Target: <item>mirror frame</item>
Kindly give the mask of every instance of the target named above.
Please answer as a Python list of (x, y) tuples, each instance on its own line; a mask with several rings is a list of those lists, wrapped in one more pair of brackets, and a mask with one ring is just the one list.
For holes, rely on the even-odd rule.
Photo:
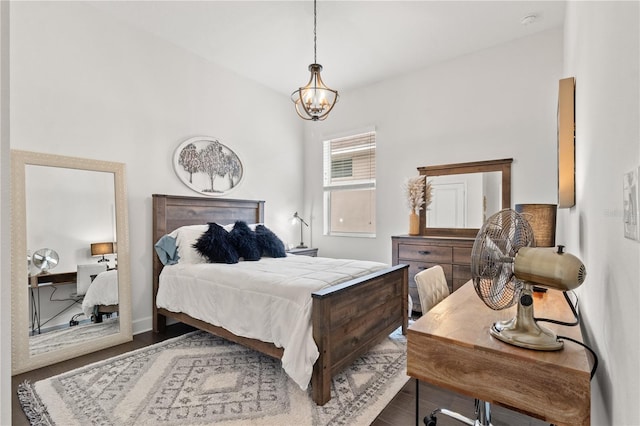
[[(423, 175), (427, 178), (436, 176), (447, 175), (490, 172), (501, 171), (502, 209), (510, 208), (511, 204), (511, 168), (512, 158), (504, 159), (462, 163), (446, 164), (442, 165), (418, 167), (419, 174)], [(475, 238), (480, 228), (430, 228), (426, 226), (426, 209), (420, 210), (420, 235), (426, 236), (445, 237)]]
[[(11, 215), (12, 219), (11, 236), (11, 267), (12, 369), (12, 375), (18, 374), (96, 351), (132, 340), (132, 326), (129, 245), (127, 199), (125, 183), (125, 165), (121, 163), (94, 160), (17, 150), (11, 150)], [(32, 356), (29, 347), (29, 297), (27, 289), (28, 277), (26, 258), (27, 254), (26, 193), (25, 171), (27, 165), (33, 165), (113, 173), (114, 177), (116, 226), (116, 238), (118, 245), (118, 270), (119, 332), (87, 342)]]

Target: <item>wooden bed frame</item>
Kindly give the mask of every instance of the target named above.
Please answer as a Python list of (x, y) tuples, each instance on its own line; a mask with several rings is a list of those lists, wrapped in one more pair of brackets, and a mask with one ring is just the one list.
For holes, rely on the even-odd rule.
[[(313, 399), (318, 405), (323, 405), (330, 400), (331, 377), (342, 370), (401, 325), (405, 335), (408, 323), (408, 265), (398, 265), (393, 267), (313, 293), (312, 317), (313, 335), (320, 354), (314, 366), (311, 382)], [(240, 200), (153, 194), (153, 245), (166, 234), (182, 226), (214, 222), (224, 225), (240, 220), (250, 223), (264, 223), (264, 201)], [(153, 331), (164, 332), (167, 318), (171, 318), (277, 358), (281, 358), (283, 350), (270, 343), (238, 336), (224, 329), (183, 314), (157, 308), (156, 301), (160, 273), (163, 267), (158, 257), (153, 255)]]

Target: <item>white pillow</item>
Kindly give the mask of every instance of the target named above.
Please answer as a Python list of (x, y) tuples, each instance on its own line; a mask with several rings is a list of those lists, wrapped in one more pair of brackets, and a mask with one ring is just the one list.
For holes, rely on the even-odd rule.
[[(168, 235), (176, 239), (176, 243), (179, 257), (178, 263), (188, 264), (209, 263), (208, 259), (200, 254), (193, 246), (202, 235), (205, 232), (210, 228), (208, 224), (203, 225), (192, 225), (180, 227), (169, 234)], [(222, 226), (229, 233), (233, 228), (236, 222)], [(258, 223), (253, 224), (248, 224), (249, 228), (254, 231)]]
[[(233, 230), (235, 223), (236, 222), (229, 224), (223, 226), (223, 227), (227, 232), (231, 232)], [(247, 224), (249, 228), (253, 231), (255, 231), (256, 227), (260, 224), (263, 224), (261, 223), (254, 223), (252, 224)]]
[(192, 264), (203, 263), (208, 263), (207, 258), (201, 256), (193, 246), (202, 235), (202, 234), (208, 230), (209, 225), (206, 224), (202, 225), (194, 225), (179, 227), (168, 235), (176, 239), (177, 248), (179, 257), (178, 263)]

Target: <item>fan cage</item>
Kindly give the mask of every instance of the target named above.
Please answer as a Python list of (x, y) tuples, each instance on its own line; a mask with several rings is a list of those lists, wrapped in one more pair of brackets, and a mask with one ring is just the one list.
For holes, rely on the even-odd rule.
[(475, 290), (478, 295), (488, 307), (497, 311), (514, 305), (518, 300), (524, 283), (514, 277), (513, 262), (517, 253), (520, 248), (534, 245), (533, 230), (527, 221), (518, 213), (510, 209), (504, 209), (493, 215), (486, 221), (478, 233), (472, 249), (471, 271)]

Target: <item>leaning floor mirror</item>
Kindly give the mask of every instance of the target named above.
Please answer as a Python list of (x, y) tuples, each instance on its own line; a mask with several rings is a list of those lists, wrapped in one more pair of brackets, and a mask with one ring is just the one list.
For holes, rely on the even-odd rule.
[(12, 306), (12, 375), (18, 374), (129, 341), (132, 334), (129, 248), (124, 164), (16, 150), (11, 150), (12, 270), (11, 298)]

